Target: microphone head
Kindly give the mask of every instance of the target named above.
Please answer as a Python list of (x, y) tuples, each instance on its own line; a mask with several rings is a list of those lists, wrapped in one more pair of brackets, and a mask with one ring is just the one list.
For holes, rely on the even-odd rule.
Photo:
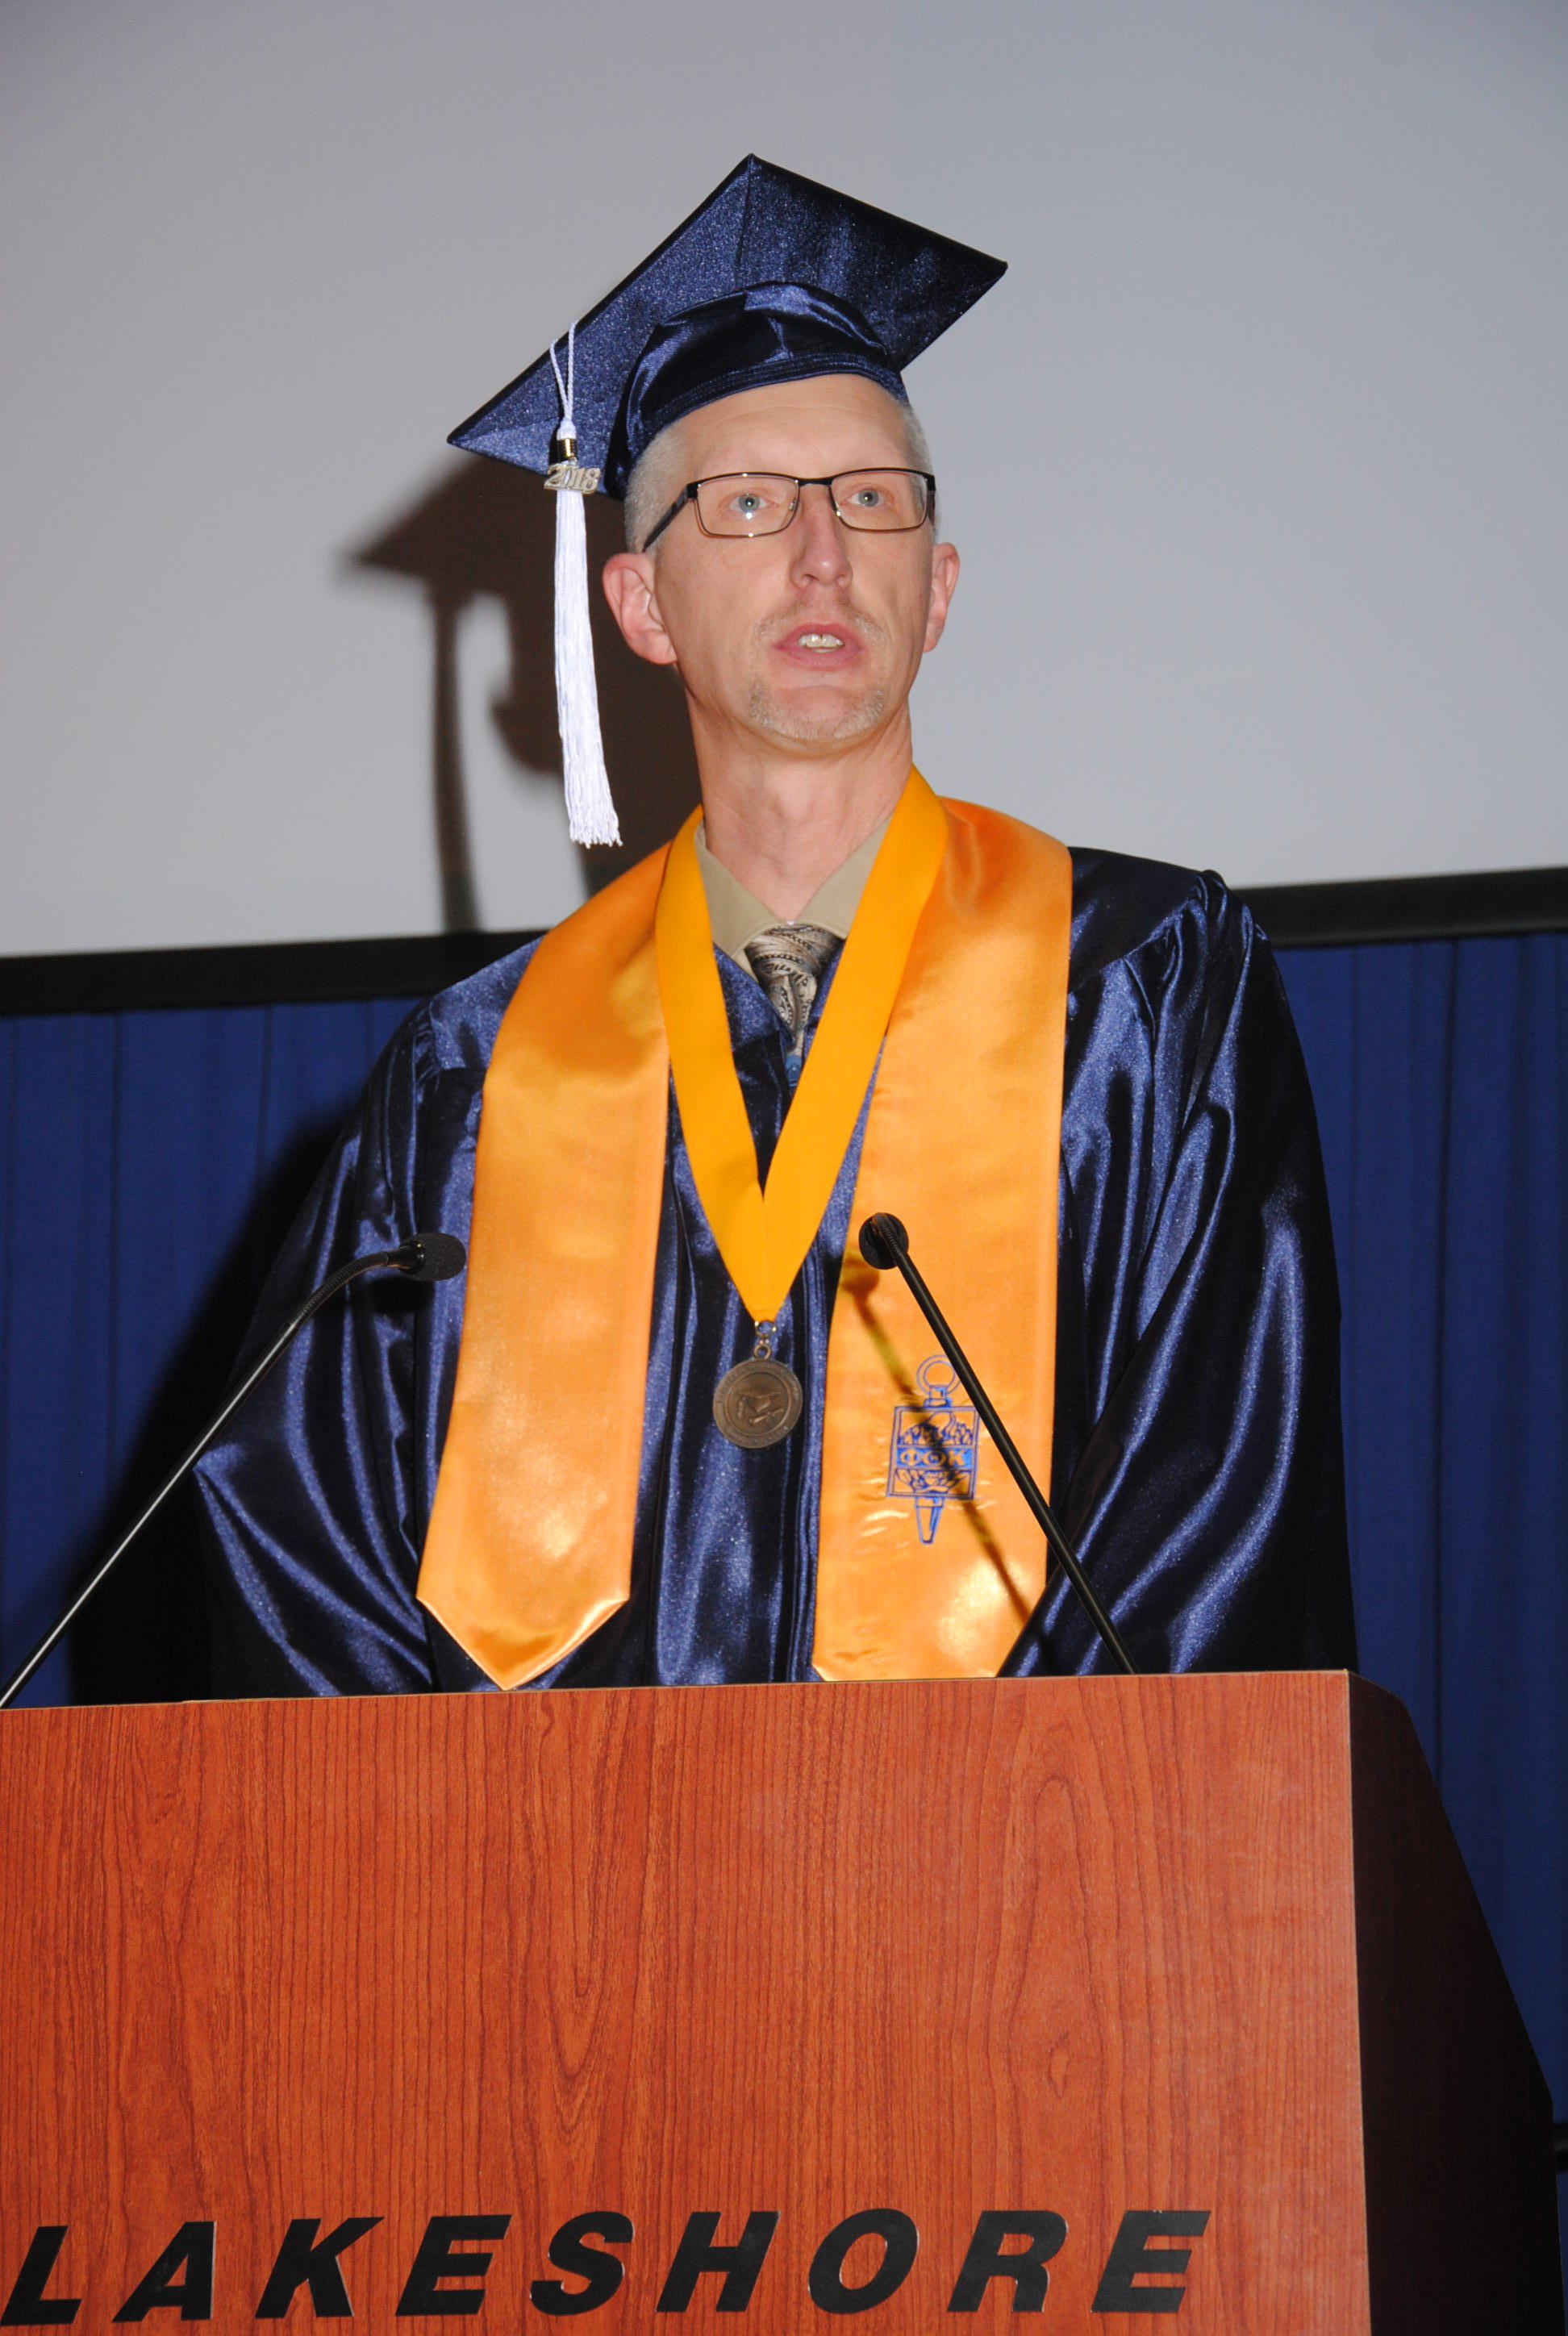
[(408, 1278), (418, 1281), (433, 1282), (448, 1280), (463, 1270), (466, 1261), (465, 1245), (454, 1236), (436, 1231), (416, 1233), (394, 1254), (393, 1260)]
[(887, 1212), (874, 1212), (863, 1222), (858, 1233), (858, 1245), (862, 1260), (879, 1271), (895, 1269), (900, 1252), (908, 1253), (908, 1234), (901, 1222)]

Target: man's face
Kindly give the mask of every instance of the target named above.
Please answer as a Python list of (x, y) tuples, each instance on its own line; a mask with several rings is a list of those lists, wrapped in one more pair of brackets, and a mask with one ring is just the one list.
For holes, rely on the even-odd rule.
[[(749, 539), (705, 536), (689, 503), (658, 539), (656, 557), (627, 553), (609, 562), (605, 583), (624, 633), (638, 655), (677, 666), (700, 735), (812, 754), (863, 743), (901, 715), (922, 656), (940, 638), (958, 569), (957, 552), (934, 543), (931, 526), (885, 535), (847, 529), (836, 517), (825, 488), (805, 488), (794, 521), (781, 533)], [(879, 386), (857, 375), (827, 375), (744, 392), (688, 415), (672, 433), (669, 500), (689, 481), (747, 470), (816, 478), (862, 467), (909, 467), (901, 407)]]

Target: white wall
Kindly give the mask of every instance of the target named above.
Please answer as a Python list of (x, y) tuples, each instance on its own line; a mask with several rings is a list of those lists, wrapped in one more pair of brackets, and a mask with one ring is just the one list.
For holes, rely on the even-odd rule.
[[(448, 788), (460, 761), (479, 914), (496, 928), (549, 921), (582, 895), (550, 765), (541, 496), (527, 481), (443, 450), (443, 435), (617, 278), (749, 148), (1010, 258), (1003, 285), (911, 371), (967, 569), (956, 619), (916, 699), (920, 759), (939, 786), (997, 802), (1074, 839), (1218, 865), (1242, 883), (1568, 861), (1568, 13), (1524, 0), (968, 0), (963, 7), (796, 0), (784, 12), (706, 0), (561, 8), (458, 0), (7, 0), (0, 15), (1, 950), (26, 951), (430, 930), (464, 909), (462, 882), (441, 884), (433, 794), (431, 576), (449, 609), (456, 704), (443, 751)], [(677, 706), (621, 657), (606, 678), (620, 790), (646, 843), (684, 784)]]

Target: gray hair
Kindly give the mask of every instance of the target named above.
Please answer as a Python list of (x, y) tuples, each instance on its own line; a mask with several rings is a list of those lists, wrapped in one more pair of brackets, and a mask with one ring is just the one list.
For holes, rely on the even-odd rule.
[[(642, 550), (648, 536), (686, 483), (679, 472), (677, 436), (680, 420), (671, 423), (648, 445), (630, 473), (624, 498), (626, 544), (630, 550)], [(934, 470), (925, 430), (913, 408), (906, 403), (901, 406), (910, 467), (929, 474)], [(934, 496), (930, 516), (934, 530), (938, 521)]]
[(629, 475), (624, 499), (626, 544), (629, 550), (642, 550), (647, 538), (686, 482), (676, 475), (680, 466), (677, 463), (678, 419), (661, 431), (643, 452)]

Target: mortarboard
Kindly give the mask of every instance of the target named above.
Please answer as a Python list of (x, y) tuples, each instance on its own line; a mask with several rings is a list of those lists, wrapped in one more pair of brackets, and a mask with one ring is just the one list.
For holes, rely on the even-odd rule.
[(1006, 264), (753, 156), (747, 156), (660, 247), (521, 375), (452, 433), (449, 443), (539, 472), (557, 492), (556, 666), (569, 815), (575, 842), (618, 842), (618, 829), (604, 772), (589, 628), (582, 494), (599, 490), (622, 496), (634, 464), (665, 426), (707, 403), (768, 383), (835, 372), (861, 373), (903, 399), (901, 370), (997, 282)]

